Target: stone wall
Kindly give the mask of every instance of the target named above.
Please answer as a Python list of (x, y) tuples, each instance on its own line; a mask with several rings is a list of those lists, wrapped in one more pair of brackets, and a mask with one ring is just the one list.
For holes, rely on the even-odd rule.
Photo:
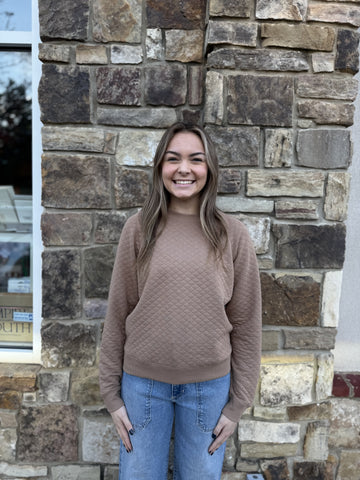
[(221, 164), (218, 205), (244, 222), (254, 241), (259, 260), (263, 293), (263, 358), (259, 386), (253, 408), (247, 410), (227, 447), (223, 479), (244, 480), (248, 472), (262, 473), (267, 480), (285, 479), (353, 480), (356, 476), (349, 466), (360, 455), (359, 430), (360, 406), (358, 398), (345, 399), (332, 398), (333, 368), (332, 350), (335, 342), (346, 232), (344, 224), (350, 182), (347, 169), (351, 161), (351, 140), (348, 128), (352, 123), (358, 84), (353, 77), (358, 70), (360, 2), (289, 0), (190, 0), (170, 2), (162, 0), (40, 0), (40, 58), (44, 67), (39, 89), (42, 129), (43, 280), (42, 366), (0, 366), (0, 478), (75, 479), (116, 479), (119, 440), (99, 395), (97, 375), (99, 345), (116, 245), (125, 220), (141, 206), (148, 191), (152, 155), (163, 130), (177, 119), (203, 123), (215, 141)]

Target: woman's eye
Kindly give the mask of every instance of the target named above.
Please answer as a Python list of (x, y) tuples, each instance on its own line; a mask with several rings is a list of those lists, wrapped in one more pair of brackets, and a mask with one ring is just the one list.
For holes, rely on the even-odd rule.
[(168, 157), (167, 160), (169, 162), (177, 162), (179, 159), (175, 157)]
[(199, 157), (199, 158), (196, 157), (192, 159), (193, 162), (198, 163), (200, 162), (201, 163), (205, 161), (203, 158)]

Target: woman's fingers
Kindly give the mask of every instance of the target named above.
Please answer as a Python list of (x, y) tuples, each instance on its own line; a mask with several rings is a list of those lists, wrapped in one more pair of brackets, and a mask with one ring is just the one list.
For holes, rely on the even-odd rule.
[(214, 440), (210, 446), (208, 451), (211, 456), (234, 432), (237, 424), (226, 417), (222, 414), (216, 426), (213, 431), (213, 436)]
[(111, 413), (111, 415), (117, 431), (127, 451), (130, 452), (132, 451), (132, 446), (129, 434), (131, 435), (135, 432), (128, 417), (127, 412), (125, 406), (122, 406), (121, 408)]

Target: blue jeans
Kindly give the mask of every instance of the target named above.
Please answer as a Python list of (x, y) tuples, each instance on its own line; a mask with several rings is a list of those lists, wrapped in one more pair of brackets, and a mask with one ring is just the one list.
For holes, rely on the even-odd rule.
[(220, 480), (225, 448), (225, 443), (210, 457), (208, 449), (213, 440), (212, 433), (221, 414), (222, 409), (228, 401), (230, 384), (230, 374), (221, 378), (204, 382), (174, 385), (130, 375), (123, 372), (121, 393), (135, 432), (131, 439), (133, 450), (129, 454), (121, 443), (120, 449), (119, 480), (167, 480), (170, 439), (174, 422), (174, 480)]

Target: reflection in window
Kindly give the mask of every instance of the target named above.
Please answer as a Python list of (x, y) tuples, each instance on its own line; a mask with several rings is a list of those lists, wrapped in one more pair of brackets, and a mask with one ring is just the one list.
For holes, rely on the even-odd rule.
[[(32, 161), (31, 154), (32, 128), (31, 69), (31, 52), (24, 50), (0, 51), (0, 347), (32, 347), (32, 267), (31, 263), (32, 241)], [(0, 12), (4, 3), (0, 1)]]
[(5, 31), (31, 31), (31, 0), (0, 0), (0, 30)]

